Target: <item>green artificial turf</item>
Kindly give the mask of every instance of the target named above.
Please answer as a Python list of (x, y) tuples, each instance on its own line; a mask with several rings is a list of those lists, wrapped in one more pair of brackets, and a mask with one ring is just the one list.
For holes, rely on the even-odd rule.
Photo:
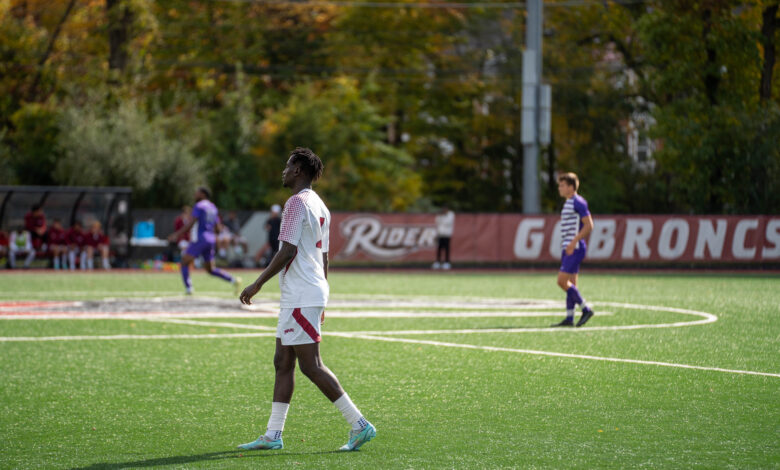
[[(613, 327), (694, 321), (701, 318), (668, 311), (599, 306), (600, 301), (698, 310), (718, 317), (714, 323), (658, 329), (534, 331), (560, 319), (553, 317), (479, 317), (479, 318), (337, 318), (335, 312), (359, 312), (359, 307), (337, 308), (324, 325), (321, 348), (325, 362), (336, 374), (356, 404), (379, 431), (375, 439), (358, 452), (338, 453), (333, 451), (346, 442), (348, 427), (334, 406), (300, 372), (284, 433), (285, 449), (271, 452), (238, 451), (235, 446), (252, 440), (266, 427), (273, 383), (273, 336), (204, 338), (201, 334), (272, 333), (274, 318), (192, 318), (204, 324), (161, 323), (135, 319), (0, 319), (0, 337), (170, 335), (164, 339), (80, 339), (58, 341), (0, 341), (0, 468), (780, 468), (780, 376), (751, 375), (745, 372), (780, 374), (780, 277), (743, 275), (582, 274), (581, 293), (597, 306), (597, 314), (587, 327)], [(331, 272), (331, 300), (360, 299), (370, 306), (372, 299), (431, 300), (430, 307), (370, 307), (373, 312), (485, 312), (485, 308), (469, 308), (473, 299), (552, 299), (562, 303), (565, 295), (555, 285), (555, 272), (542, 274)], [(178, 274), (130, 273), (0, 273), (0, 307), (4, 301), (168, 297), (182, 295)], [(199, 273), (192, 278), (198, 295), (234, 299), (229, 285)], [(275, 280), (258, 299), (271, 302), (279, 298)], [(435, 301), (463, 302), (464, 309), (436, 306)], [(373, 332), (371, 337), (344, 337), (329, 333)], [(667, 365), (616, 362), (597, 359), (656, 361)], [(398, 331), (436, 330), (434, 334), (391, 334)], [(246, 285), (257, 273), (242, 273)], [(685, 365), (726, 371), (681, 368)], [(478, 330), (461, 334), (442, 330)], [(480, 328), (512, 331), (479, 332)]]

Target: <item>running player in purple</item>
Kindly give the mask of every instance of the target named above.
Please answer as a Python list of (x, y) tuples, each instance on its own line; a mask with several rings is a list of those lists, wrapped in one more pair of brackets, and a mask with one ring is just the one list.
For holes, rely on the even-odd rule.
[(197, 237), (190, 243), (181, 259), (181, 272), (187, 295), (191, 295), (193, 291), (190, 276), (190, 268), (196, 257), (202, 257), (207, 271), (210, 275), (215, 276), (233, 284), (237, 291), (239, 287), (241, 280), (216, 267), (214, 259), (216, 242), (216, 228), (219, 220), (217, 207), (210, 200), (211, 196), (209, 188), (199, 187), (195, 194), (196, 203), (192, 209), (190, 221), (167, 238), (171, 241), (177, 240), (181, 235), (190, 231), (197, 222)]
[(562, 262), (558, 276), (557, 283), (567, 294), (566, 306), (567, 310), (566, 317), (563, 321), (551, 326), (558, 327), (574, 326), (574, 316), (576, 305), (582, 305), (582, 315), (576, 325), (578, 327), (584, 325), (594, 314), (593, 310), (588, 306), (577, 287), (577, 282), (579, 267), (585, 256), (587, 247), (585, 239), (593, 228), (593, 220), (588, 208), (587, 201), (577, 193), (579, 182), (577, 175), (571, 172), (558, 175), (559, 194), (566, 200), (561, 213), (561, 226)]

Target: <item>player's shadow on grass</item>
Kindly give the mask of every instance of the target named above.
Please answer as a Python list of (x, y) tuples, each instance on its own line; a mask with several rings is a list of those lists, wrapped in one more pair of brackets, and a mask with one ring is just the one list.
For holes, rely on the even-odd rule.
[(231, 451), (216, 452), (193, 455), (188, 455), (165, 457), (143, 460), (114, 463), (96, 463), (88, 466), (80, 467), (74, 467), (70, 470), (115, 470), (128, 468), (151, 467), (184, 464), (207, 461), (213, 461), (231, 459), (241, 459), (264, 458), (288, 456), (318, 455), (327, 454), (342, 454), (346, 453), (338, 450), (327, 451), (297, 452), (271, 451), (267, 452), (257, 451), (229, 450)]

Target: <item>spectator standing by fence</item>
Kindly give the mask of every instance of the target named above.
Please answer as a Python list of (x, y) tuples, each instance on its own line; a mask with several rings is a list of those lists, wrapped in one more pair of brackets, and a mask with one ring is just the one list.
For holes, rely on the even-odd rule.
[(450, 246), (451, 238), (454, 232), (455, 215), (453, 211), (449, 210), (445, 205), (440, 214), (435, 217), (438, 239), (438, 243), (436, 261), (433, 266), (434, 269), (450, 269)]
[(265, 227), (267, 234), (267, 241), (255, 255), (255, 262), (263, 267), (267, 266), (279, 250), (279, 238), (281, 223), (281, 206), (275, 203), (271, 208), (270, 215), (266, 222)]

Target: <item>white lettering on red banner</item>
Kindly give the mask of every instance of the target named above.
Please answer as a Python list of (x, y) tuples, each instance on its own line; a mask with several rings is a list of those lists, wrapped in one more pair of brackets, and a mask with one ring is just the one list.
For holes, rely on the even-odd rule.
[(436, 228), (432, 225), (385, 225), (377, 216), (357, 216), (340, 223), (341, 232), (347, 240), (344, 250), (340, 253), (342, 257), (349, 257), (360, 251), (377, 258), (388, 259), (402, 257), (418, 250), (435, 247), (436, 239)]
[[(587, 239), (588, 249), (586, 259), (602, 264), (649, 263), (780, 263), (780, 216), (689, 216), (649, 215), (637, 216), (615, 215), (610, 216), (593, 214), (594, 227)], [(556, 215), (523, 216), (516, 214), (456, 214), (456, 226), (450, 243), (452, 261), (474, 263), (508, 262), (555, 263), (561, 258), (560, 217)], [(340, 228), (331, 232), (331, 254), (341, 260), (368, 261), (372, 260), (426, 262), (434, 262), (436, 243), (435, 214), (353, 214), (335, 213), (333, 226)]]

